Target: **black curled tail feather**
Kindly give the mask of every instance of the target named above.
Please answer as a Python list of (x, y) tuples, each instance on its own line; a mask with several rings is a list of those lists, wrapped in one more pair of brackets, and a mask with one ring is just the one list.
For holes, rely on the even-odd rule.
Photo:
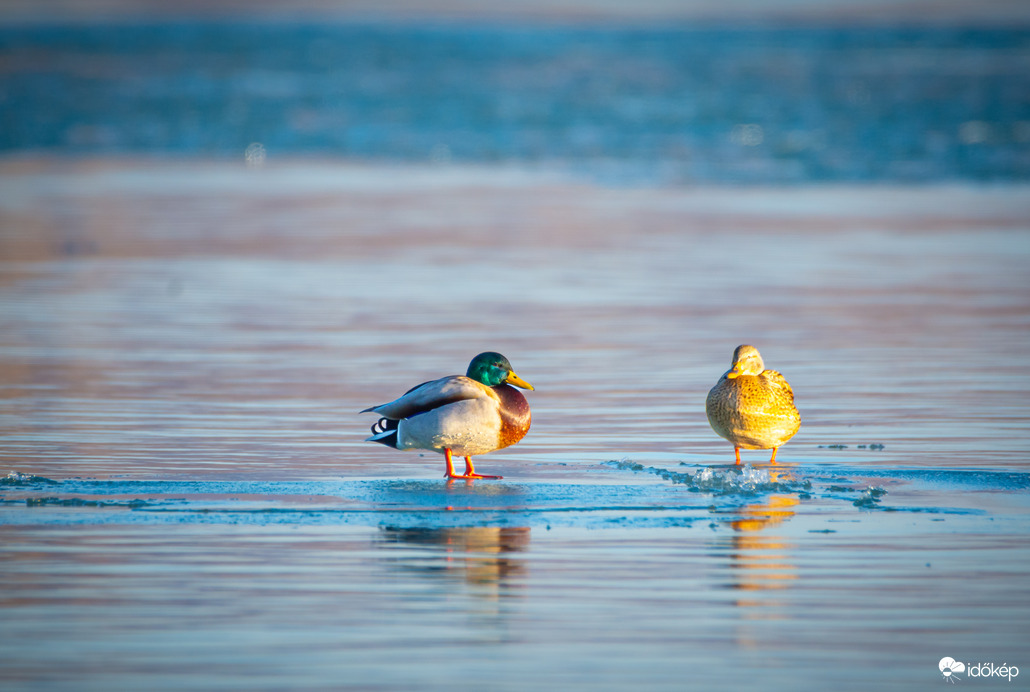
[(398, 433), (397, 429), (399, 421), (385, 418), (380, 418), (376, 423), (371, 426), (372, 437), (366, 438), (366, 441), (372, 441), (380, 443), (390, 447), (397, 448), (397, 437)]
[(371, 432), (376, 435), (389, 431), (393, 431), (397, 429), (399, 421), (389, 419), (384, 417), (379, 419), (378, 421), (371, 426)]

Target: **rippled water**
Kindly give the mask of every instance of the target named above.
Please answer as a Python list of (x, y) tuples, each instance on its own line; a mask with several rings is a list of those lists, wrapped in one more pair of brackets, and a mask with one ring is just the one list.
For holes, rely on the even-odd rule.
[[(0, 166), (0, 534), (2, 676), (9, 689), (448, 689), (764, 687), (795, 690), (905, 688), (942, 684), (941, 657), (1028, 667), (1028, 379), (1023, 363), (1030, 315), (1026, 188), (989, 188), (609, 189), (513, 169), (294, 163), (251, 168), (195, 162), (8, 160)], [(500, 482), (446, 483), (439, 455), (400, 452), (363, 442), (372, 419), (356, 412), (431, 377), (463, 370), (472, 354), (500, 349), (533, 385), (533, 429), (518, 446), (479, 459), (478, 468), (506, 476)], [(763, 452), (745, 452), (745, 468), (731, 468), (732, 449), (709, 430), (703, 400), (740, 342), (753, 342), (795, 388), (804, 426), (769, 468)]]

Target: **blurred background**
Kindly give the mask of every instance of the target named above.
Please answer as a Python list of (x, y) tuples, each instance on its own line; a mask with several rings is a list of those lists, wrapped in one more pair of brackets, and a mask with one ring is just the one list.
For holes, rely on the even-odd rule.
[(1023, 180), (1030, 174), (1030, 8), (1020, 0), (979, 2), (900, 0), (681, 2), (653, 0), (637, 3), (578, 0), (481, 3), (459, 0), (432, 2), (203, 2), (167, 3), (142, 0), (14, 1), (0, 9), (0, 153), (133, 154), (261, 160), (296, 156), (442, 164), (477, 162), (554, 167), (609, 184), (778, 183), (861, 181)]

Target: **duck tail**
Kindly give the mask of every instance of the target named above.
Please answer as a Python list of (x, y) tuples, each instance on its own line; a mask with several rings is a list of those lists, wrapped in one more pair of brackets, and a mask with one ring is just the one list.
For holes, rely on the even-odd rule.
[(397, 437), (398, 433), (397, 429), (399, 421), (385, 418), (380, 418), (376, 423), (371, 426), (372, 435), (365, 440), (379, 443), (393, 448), (397, 448)]

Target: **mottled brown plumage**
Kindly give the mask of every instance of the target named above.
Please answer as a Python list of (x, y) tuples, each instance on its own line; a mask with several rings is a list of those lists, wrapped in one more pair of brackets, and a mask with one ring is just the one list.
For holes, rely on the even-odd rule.
[(761, 356), (754, 346), (742, 345), (735, 348), (732, 366), (709, 392), (706, 403), (706, 413), (711, 426), (715, 432), (732, 443), (735, 449), (736, 463), (740, 463), (739, 449), (773, 449), (771, 463), (775, 463), (776, 450), (796, 434), (800, 426), (800, 415), (794, 403), (793, 391), (784, 377), (777, 371), (765, 369)]

